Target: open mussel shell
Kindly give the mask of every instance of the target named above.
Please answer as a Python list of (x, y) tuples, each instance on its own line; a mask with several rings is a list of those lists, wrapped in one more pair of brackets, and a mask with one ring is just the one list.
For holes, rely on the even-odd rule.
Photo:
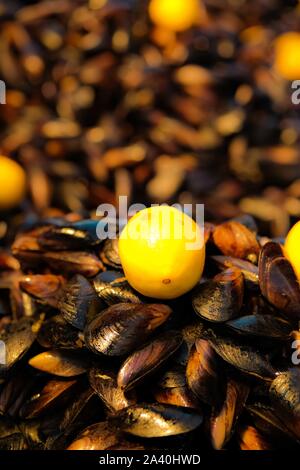
[(272, 338), (285, 339), (290, 335), (292, 328), (290, 324), (285, 320), (279, 317), (274, 316), (269, 314), (261, 315), (248, 315), (237, 318), (227, 322), (226, 325), (228, 326), (238, 333), (245, 335), (254, 336), (259, 336)]
[(38, 334), (37, 339), (38, 342), (43, 348), (48, 349), (56, 348), (57, 349), (78, 349), (83, 347), (84, 343), (79, 330), (73, 327), (63, 319), (61, 315), (56, 315), (44, 321)]
[(222, 358), (225, 361), (234, 367), (248, 374), (268, 380), (274, 379), (276, 375), (276, 371), (270, 362), (265, 351), (263, 351), (247, 341), (242, 337), (237, 337), (218, 334), (214, 332), (211, 336), (210, 341), (211, 345)]
[(243, 409), (249, 393), (249, 388), (244, 384), (232, 379), (228, 379), (227, 384), (225, 399), (221, 407), (213, 408), (210, 420), (210, 430), (211, 442), (214, 448), (218, 450), (222, 449), (230, 439), (233, 432), (235, 424)]
[(79, 330), (83, 330), (87, 322), (89, 322), (101, 308), (101, 303), (95, 291), (89, 281), (83, 276), (78, 274), (73, 276), (64, 289), (59, 304), (59, 308), (64, 319), (73, 326)]
[(85, 373), (87, 369), (88, 365), (87, 358), (80, 354), (76, 351), (66, 350), (61, 349), (59, 350), (51, 350), (43, 352), (34, 357), (29, 360), (29, 365), (41, 371), (46, 372), (50, 374), (62, 377), (73, 377)]
[(20, 285), (21, 289), (31, 296), (37, 299), (41, 302), (52, 307), (57, 308), (58, 306), (58, 301), (61, 294), (61, 290), (65, 283), (65, 280), (62, 276), (49, 274), (43, 275), (28, 275), (23, 277), (20, 281)]
[(118, 444), (120, 440), (119, 433), (107, 422), (101, 422), (99, 423), (95, 423), (84, 429), (68, 447), (67, 450), (107, 450), (112, 447)]
[(260, 248), (257, 240), (255, 234), (244, 225), (236, 221), (228, 221), (216, 227), (213, 232), (213, 239), (214, 243), (224, 255), (243, 259), (247, 259), (252, 262), (256, 262)]
[(97, 293), (98, 297), (108, 305), (111, 305), (122, 302), (141, 303), (141, 299), (137, 292), (133, 290), (124, 276), (124, 273), (120, 272), (112, 271), (106, 271), (101, 273), (93, 279), (93, 285)]
[(270, 387), (270, 396), (278, 414), (288, 429), (290, 429), (297, 438), (300, 439), (300, 368), (294, 367), (287, 371), (279, 374), (273, 381)]
[(40, 234), (37, 239), (39, 246), (45, 251), (63, 251), (68, 250), (72, 251), (79, 250), (83, 250), (90, 247), (93, 241), (91, 237), (88, 232), (71, 226), (58, 227), (52, 226), (47, 229)]
[(240, 310), (243, 302), (244, 290), (244, 280), (241, 271), (235, 268), (230, 268), (215, 276), (213, 279), (201, 284), (196, 292), (193, 296), (192, 302), (195, 312), (204, 319), (214, 322), (225, 322), (235, 317)]
[(186, 370), (186, 375), (188, 386), (199, 399), (205, 403), (216, 406), (224, 397), (224, 379), (220, 362), (221, 360), (209, 342), (204, 339), (197, 339), (190, 352)]
[(185, 373), (185, 369), (181, 366), (177, 366), (167, 370), (161, 378), (156, 385), (153, 390), (153, 395), (156, 401), (159, 403), (167, 404), (192, 408), (199, 408), (199, 403), (197, 399), (193, 394), (189, 388), (186, 381)]
[(274, 242), (268, 242), (261, 250), (259, 261), (259, 282), (261, 291), (264, 297), (275, 307), (292, 320), (300, 320), (300, 292), (299, 283), (291, 264), (284, 256), (281, 246)]
[(158, 404), (138, 404), (127, 408), (119, 412), (112, 420), (113, 424), (121, 431), (129, 434), (143, 438), (155, 438), (171, 436), (187, 433), (197, 428), (202, 424), (203, 418), (201, 413), (191, 409), (177, 406)]
[(128, 389), (159, 368), (162, 364), (166, 362), (169, 358), (180, 346), (182, 342), (182, 336), (180, 332), (173, 331), (169, 331), (160, 335), (141, 348), (130, 355), (121, 366), (117, 378), (118, 385), (123, 389)]
[(30, 318), (23, 318), (16, 322), (12, 322), (0, 335), (0, 339), (2, 342), (2, 350), (5, 356), (0, 362), (0, 375), (4, 373), (25, 355), (32, 345), (36, 338), (40, 325), (40, 321), (35, 321)]
[(131, 405), (136, 403), (136, 399), (135, 395), (133, 391), (131, 391), (126, 394), (125, 395), (124, 390), (118, 387), (116, 374), (114, 372), (103, 369), (98, 367), (93, 367), (89, 372), (89, 381), (92, 388), (101, 399), (109, 411), (112, 412), (118, 411)]
[(248, 451), (251, 450), (259, 451), (272, 450), (272, 446), (268, 439), (257, 429), (253, 426), (245, 425), (240, 427), (238, 431), (238, 438), (240, 449)]
[(51, 379), (39, 390), (35, 390), (32, 394), (24, 403), (20, 410), (20, 415), (22, 418), (31, 419), (35, 418), (64, 403), (68, 400), (73, 392), (76, 385), (76, 380), (65, 380)]
[(111, 356), (119, 356), (127, 354), (144, 342), (153, 331), (165, 322), (171, 313), (171, 309), (167, 306), (162, 304), (149, 304), (145, 305), (141, 304), (123, 303), (118, 303), (104, 310), (93, 320), (88, 325), (85, 329), (85, 340), (86, 346), (96, 353), (101, 353)]

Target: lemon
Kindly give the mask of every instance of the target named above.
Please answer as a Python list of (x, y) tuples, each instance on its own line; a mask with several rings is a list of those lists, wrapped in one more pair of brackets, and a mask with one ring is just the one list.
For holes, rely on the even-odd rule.
[(284, 78), (288, 80), (295, 80), (300, 78), (300, 33), (296, 32), (289, 32), (283, 34), (276, 39), (275, 44), (275, 68), (280, 75)]
[(122, 231), (119, 241), (119, 251), (122, 264), (126, 277), (131, 286), (143, 295), (160, 299), (172, 299), (182, 295), (192, 289), (200, 279), (203, 271), (205, 259), (205, 245), (200, 228), (193, 219), (174, 207), (166, 206), (155, 206), (138, 212), (128, 223)]
[(0, 210), (5, 210), (10, 209), (16, 206), (21, 202), (24, 197), (26, 190), (26, 175), (24, 170), (18, 163), (11, 159), (4, 156), (0, 156)]
[(298, 279), (300, 280), (300, 220), (292, 227), (287, 236), (284, 247), (284, 251), (286, 256), (289, 260), (293, 267)]
[(162, 27), (171, 31), (178, 32), (186, 30), (193, 26), (199, 18), (201, 12), (199, 0), (151, 0), (149, 7), (149, 14), (152, 21), (158, 26)]

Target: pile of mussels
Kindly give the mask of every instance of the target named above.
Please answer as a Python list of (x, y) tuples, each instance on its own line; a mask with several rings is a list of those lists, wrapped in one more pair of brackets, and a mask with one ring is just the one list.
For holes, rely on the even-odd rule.
[(300, 440), (300, 350), (299, 344), (300, 289), (292, 267), (284, 256), (280, 243), (258, 236), (252, 219), (247, 217), (217, 225), (207, 224), (205, 234), (207, 257), (203, 279), (192, 292), (176, 300), (162, 303), (156, 299), (144, 298), (132, 289), (124, 276), (118, 253), (118, 240), (100, 240), (95, 236), (97, 220), (81, 220), (71, 223), (64, 219), (45, 220), (18, 233), (10, 249), (0, 251), (0, 346), (7, 354), (0, 367), (0, 449), (67, 449), (71, 450), (170, 449), (284, 449), (298, 447)]

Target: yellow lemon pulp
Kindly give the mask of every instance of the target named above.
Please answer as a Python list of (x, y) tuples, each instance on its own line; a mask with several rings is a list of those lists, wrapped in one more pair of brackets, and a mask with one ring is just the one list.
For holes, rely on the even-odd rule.
[(119, 244), (120, 257), (125, 274), (128, 281), (134, 289), (146, 296), (162, 299), (172, 299), (184, 294), (193, 288), (201, 277), (203, 271), (205, 259), (205, 245), (200, 227), (188, 216), (177, 209), (167, 206), (157, 206), (140, 211), (131, 219), (121, 233)]
[(292, 227), (287, 236), (284, 247), (284, 251), (286, 256), (291, 263), (296, 274), (298, 279), (300, 280), (300, 220)]
[(275, 42), (275, 68), (280, 75), (284, 78), (288, 80), (294, 80), (299, 79), (300, 75), (300, 33), (296, 32), (288, 32), (278, 37)]
[(159, 26), (175, 32), (178, 32), (186, 30), (193, 26), (199, 18), (201, 10), (199, 0), (151, 0), (149, 7), (149, 14), (152, 21)]
[(24, 197), (26, 189), (26, 175), (24, 170), (18, 163), (11, 159), (4, 156), (0, 156), (0, 210), (5, 210), (10, 209), (16, 206), (21, 202)]

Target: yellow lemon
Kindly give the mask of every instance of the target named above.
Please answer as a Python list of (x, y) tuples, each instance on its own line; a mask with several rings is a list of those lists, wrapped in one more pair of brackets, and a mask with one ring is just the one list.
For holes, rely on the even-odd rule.
[(300, 75), (300, 33), (296, 32), (289, 32), (283, 34), (276, 39), (275, 44), (275, 68), (280, 75), (284, 78), (288, 80), (294, 80), (299, 79)]
[(0, 156), (0, 210), (7, 210), (12, 208), (16, 206), (21, 202), (24, 197), (26, 190), (26, 175), (24, 170), (18, 163), (11, 159), (4, 156)]
[(151, 0), (149, 7), (149, 14), (152, 21), (157, 25), (166, 29), (176, 32), (187, 30), (195, 24), (199, 18), (201, 11), (199, 0)]
[(292, 227), (287, 236), (284, 247), (284, 251), (287, 258), (289, 259), (298, 278), (300, 281), (300, 220)]
[(155, 206), (138, 212), (128, 223), (122, 231), (119, 242), (119, 251), (122, 264), (127, 280), (134, 289), (146, 296), (162, 299), (172, 299), (184, 294), (193, 288), (201, 277), (203, 271), (205, 259), (205, 246), (201, 230), (194, 220), (176, 208), (168, 206)]

